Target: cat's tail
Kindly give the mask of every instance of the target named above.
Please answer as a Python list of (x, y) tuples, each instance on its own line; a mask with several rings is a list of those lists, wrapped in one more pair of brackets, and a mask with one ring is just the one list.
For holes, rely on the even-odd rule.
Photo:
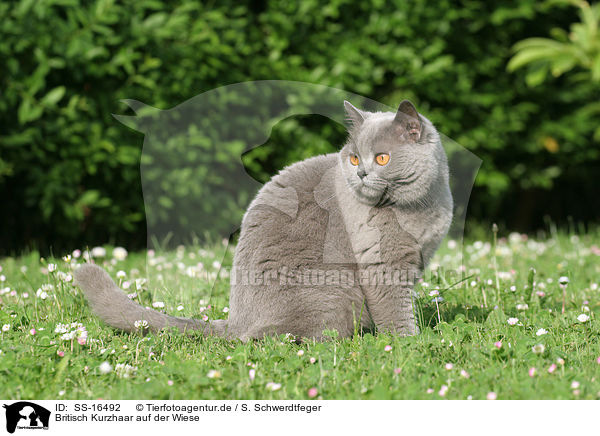
[(151, 331), (157, 331), (170, 327), (177, 327), (180, 331), (193, 330), (202, 330), (205, 337), (209, 335), (227, 337), (227, 320), (217, 320), (206, 322), (200, 320), (171, 316), (142, 306), (129, 299), (125, 293), (118, 287), (105, 270), (94, 264), (85, 264), (74, 270), (74, 283), (81, 288), (93, 312), (110, 326), (127, 332), (142, 331), (147, 328)]

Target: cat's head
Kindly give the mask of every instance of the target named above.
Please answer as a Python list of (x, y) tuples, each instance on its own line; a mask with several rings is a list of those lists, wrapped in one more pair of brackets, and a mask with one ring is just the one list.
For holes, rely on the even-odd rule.
[(340, 153), (342, 171), (348, 185), (360, 202), (371, 205), (396, 205), (423, 204), (438, 185), (447, 185), (448, 175), (446, 156), (441, 145), (439, 134), (429, 120), (419, 113), (411, 102), (405, 100), (400, 104), (396, 113), (388, 112), (370, 112), (359, 110), (348, 102), (344, 102), (347, 115), (350, 123), (348, 140)]

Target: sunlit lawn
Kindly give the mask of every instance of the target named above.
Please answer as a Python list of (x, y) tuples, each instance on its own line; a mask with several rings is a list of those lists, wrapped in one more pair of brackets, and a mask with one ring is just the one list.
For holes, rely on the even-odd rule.
[[(41, 259), (35, 252), (19, 258), (2, 258), (0, 277), (0, 397), (10, 399), (97, 399), (264, 399), (306, 399), (310, 397), (328, 399), (487, 399), (596, 399), (600, 394), (600, 362), (599, 325), (594, 315), (600, 305), (600, 234), (596, 231), (583, 235), (560, 234), (544, 240), (534, 240), (515, 234), (499, 239), (494, 251), (492, 232), (487, 241), (470, 241), (464, 248), (464, 269), (459, 276), (461, 246), (453, 241), (446, 241), (418, 289), (421, 335), (414, 337), (394, 337), (383, 333), (321, 343), (306, 342), (299, 345), (283, 336), (247, 343), (168, 332), (144, 336), (123, 334), (102, 324), (90, 312), (80, 292), (72, 284), (71, 270), (84, 260), (85, 254), (74, 252), (67, 258)], [(91, 251), (95, 263), (103, 264), (127, 294), (144, 304), (175, 315), (213, 318), (227, 318), (228, 280), (225, 274), (211, 293), (210, 282), (220, 266), (214, 247), (188, 247), (165, 253), (128, 253), (107, 247)], [(566, 312), (561, 314), (563, 290), (558, 280), (566, 276)]]

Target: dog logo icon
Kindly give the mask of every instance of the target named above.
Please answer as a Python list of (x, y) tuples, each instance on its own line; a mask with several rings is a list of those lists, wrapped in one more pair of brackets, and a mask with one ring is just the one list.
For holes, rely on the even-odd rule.
[(22, 401), (7, 405), (2, 405), (6, 410), (6, 428), (9, 433), (14, 433), (17, 428), (22, 429), (48, 429), (50, 416), (51, 412), (43, 407), (31, 402)]

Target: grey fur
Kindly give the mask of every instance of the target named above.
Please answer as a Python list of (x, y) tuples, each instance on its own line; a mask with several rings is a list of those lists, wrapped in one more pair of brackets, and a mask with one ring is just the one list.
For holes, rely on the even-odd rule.
[[(142, 307), (130, 301), (99, 266), (85, 265), (75, 271), (75, 280), (84, 292), (93, 311), (109, 325), (127, 331), (134, 331), (134, 320), (147, 320), (154, 331), (170, 326), (185, 330), (202, 330), (205, 334), (247, 340), (268, 335), (289, 333), (295, 336), (322, 340), (324, 329), (336, 329), (341, 337), (347, 337), (362, 329), (377, 329), (408, 335), (418, 333), (413, 307), (413, 285), (448, 231), (452, 217), (452, 199), (449, 188), (447, 160), (437, 132), (431, 122), (417, 112), (411, 102), (403, 101), (395, 113), (373, 113), (359, 110), (345, 101), (346, 112), (351, 123), (348, 141), (339, 153), (314, 157), (285, 168), (259, 191), (243, 218), (240, 237), (235, 253), (232, 275), (229, 320), (204, 321), (173, 317)], [(306, 280), (307, 271), (312, 273), (322, 271), (332, 280)], [(387, 153), (391, 157), (386, 165), (375, 164), (377, 153)], [(399, 273), (402, 279), (391, 283), (381, 279), (386, 273)], [(350, 272), (354, 280), (341, 284), (339, 276)], [(351, 153), (359, 157), (359, 165), (350, 164)], [(376, 280), (358, 281), (359, 277), (380, 277)]]
[(208, 334), (224, 335), (226, 330), (226, 320), (216, 320), (209, 323), (198, 320), (170, 316), (151, 309), (145, 308), (129, 299), (125, 293), (117, 286), (105, 270), (94, 264), (84, 264), (74, 271), (74, 283), (82, 289), (93, 312), (109, 325), (127, 332), (132, 332), (136, 330), (135, 321), (144, 319), (148, 322), (150, 330), (157, 331), (167, 327), (175, 327), (182, 331), (202, 329)]

